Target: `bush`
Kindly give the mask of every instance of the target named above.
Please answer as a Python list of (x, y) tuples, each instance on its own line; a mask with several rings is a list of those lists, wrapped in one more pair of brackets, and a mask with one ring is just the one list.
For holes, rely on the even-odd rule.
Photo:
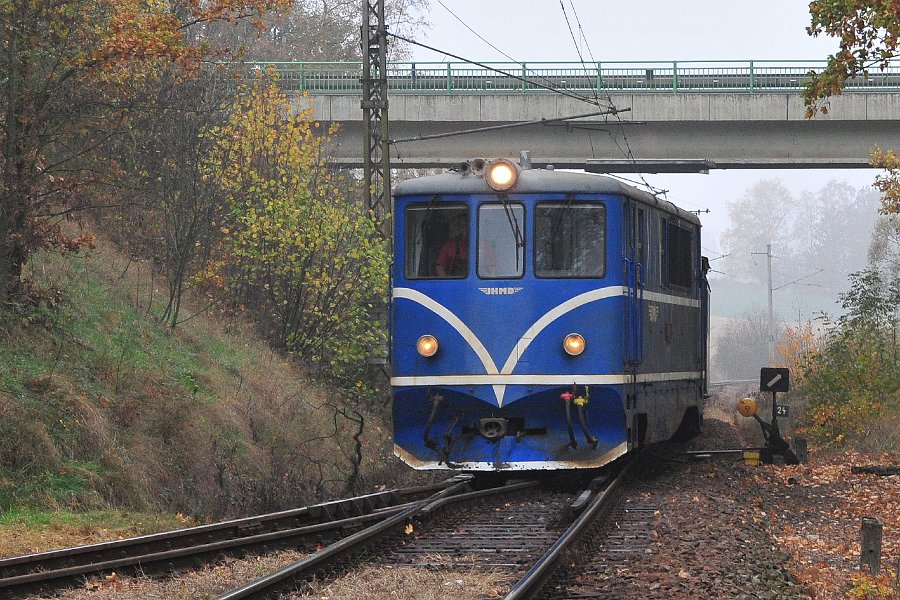
[(215, 293), (238, 310), (246, 311), (276, 347), (289, 351), (306, 363), (344, 380), (360, 377), (360, 365), (384, 335), (373, 308), (386, 302), (389, 256), (387, 244), (357, 197), (347, 191), (351, 186), (327, 168), (326, 144), (332, 131), (324, 132), (309, 108), (295, 113), (288, 98), (273, 83), (262, 78), (240, 90), (228, 124), (211, 130), (207, 136), (215, 140), (206, 175), (219, 181), (223, 197), (223, 208), (214, 225), (222, 235), (209, 268), (197, 278), (216, 289)]
[(798, 390), (805, 398), (809, 408), (807, 425), (812, 436), (827, 444), (842, 445), (851, 442), (857, 446), (874, 434), (887, 435), (891, 438), (878, 440), (888, 449), (900, 443), (895, 428), (883, 427), (885, 421), (896, 420), (900, 412), (900, 345), (898, 341), (898, 306), (900, 302), (900, 280), (895, 279), (887, 285), (877, 270), (869, 269), (851, 275), (851, 289), (840, 297), (846, 313), (835, 322), (826, 322), (827, 330), (817, 350), (797, 356)]

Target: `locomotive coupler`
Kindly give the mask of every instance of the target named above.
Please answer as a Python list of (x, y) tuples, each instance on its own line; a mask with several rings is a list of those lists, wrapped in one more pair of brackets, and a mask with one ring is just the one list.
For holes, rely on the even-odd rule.
[(503, 438), (508, 433), (509, 425), (508, 420), (504, 418), (493, 417), (489, 418), (483, 418), (479, 420), (478, 425), (479, 432), (488, 442), (495, 442)]

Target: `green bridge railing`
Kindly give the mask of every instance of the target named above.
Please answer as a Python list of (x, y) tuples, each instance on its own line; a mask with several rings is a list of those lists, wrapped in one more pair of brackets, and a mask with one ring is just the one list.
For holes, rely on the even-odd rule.
[[(389, 90), (394, 93), (427, 94), (482, 93), (548, 93), (550, 87), (588, 95), (625, 92), (651, 93), (732, 92), (761, 93), (796, 92), (809, 80), (811, 71), (819, 72), (825, 68), (826, 61), (744, 61), (605, 62), (587, 63), (534, 62), (521, 63), (505, 62), (487, 63), (485, 69), (468, 63), (404, 62), (389, 63), (387, 70)], [(273, 62), (249, 64), (251, 69), (261, 69), (270, 66), (278, 70), (283, 90), (315, 94), (344, 94), (361, 92), (362, 64), (353, 62)], [(900, 60), (883, 69), (872, 69), (867, 76), (847, 81), (845, 92), (900, 90)]]

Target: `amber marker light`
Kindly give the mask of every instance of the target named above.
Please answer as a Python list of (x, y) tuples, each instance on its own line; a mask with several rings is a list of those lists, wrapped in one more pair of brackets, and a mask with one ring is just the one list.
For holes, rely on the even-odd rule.
[(580, 355), (585, 350), (585, 339), (579, 334), (573, 333), (566, 336), (563, 346), (566, 353), (572, 356)]
[(416, 348), (419, 354), (424, 357), (430, 357), (436, 354), (439, 347), (437, 339), (431, 335), (423, 335), (418, 340), (416, 344)]
[(505, 191), (514, 186), (517, 180), (519, 172), (517, 166), (508, 160), (501, 159), (491, 163), (487, 169), (485, 177), (487, 182), (491, 188), (497, 191)]

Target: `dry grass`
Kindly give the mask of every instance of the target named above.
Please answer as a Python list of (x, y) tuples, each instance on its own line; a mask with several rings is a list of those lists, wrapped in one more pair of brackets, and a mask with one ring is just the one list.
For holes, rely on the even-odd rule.
[[(458, 569), (447, 569), (373, 566), (357, 569), (336, 580), (325, 582), (314, 582), (304, 591), (285, 596), (297, 600), (347, 600), (363, 598), (367, 600), (454, 600), (500, 598), (513, 582), (509, 578), (468, 566)], [(88, 580), (82, 587), (62, 592), (53, 597), (59, 600), (164, 600), (191, 600), (211, 598), (301, 559), (306, 555), (298, 552), (282, 552), (243, 559), (229, 559), (219, 564), (170, 578), (133, 577), (116, 574)]]
[(341, 600), (363, 598), (370, 600), (452, 600), (499, 598), (508, 590), (512, 582), (508, 578), (473, 567), (462, 569), (441, 569), (405, 567), (371, 567), (355, 570), (344, 577), (331, 582), (314, 584), (312, 591), (301, 594), (295, 594), (289, 597), (296, 600)]
[(22, 519), (0, 525), (0, 557), (14, 556), (119, 539), (195, 525), (196, 522), (181, 515), (171, 516), (162, 516), (132, 513), (120, 513), (102, 512), (76, 516), (71, 514), (40, 514), (41, 520), (45, 522), (39, 526), (28, 522), (28, 515), (23, 515)]
[(151, 578), (143, 576), (133, 577), (117, 574), (88, 579), (81, 588), (64, 591), (53, 597), (60, 600), (193, 600), (213, 598), (227, 591), (299, 560), (306, 555), (296, 552), (281, 552), (281, 553), (243, 559), (229, 559), (219, 564), (169, 578)]

